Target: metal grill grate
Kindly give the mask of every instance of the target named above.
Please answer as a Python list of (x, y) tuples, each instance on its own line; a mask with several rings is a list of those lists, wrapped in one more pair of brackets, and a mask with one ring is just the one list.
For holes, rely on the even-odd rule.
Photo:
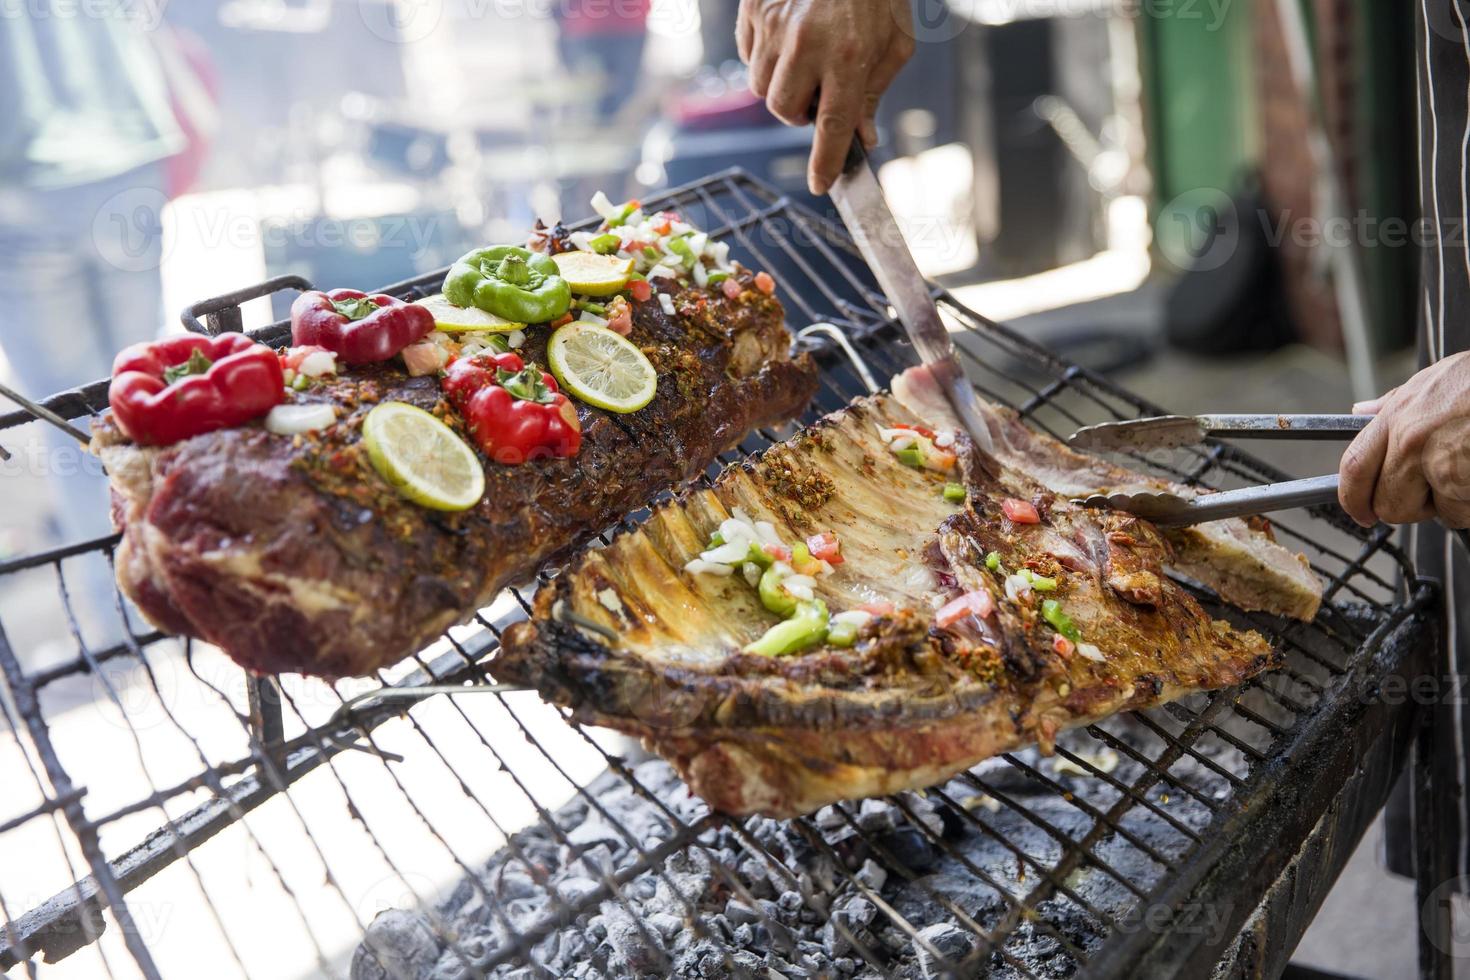
[[(1382, 530), (1363, 533), (1328, 509), (1283, 517), (1277, 534), (1330, 582), (1323, 613), (1313, 625), (1243, 615), (1203, 596), (1211, 612), (1261, 630), (1288, 653), (1286, 668), (1255, 683), (1112, 721), (1065, 739), (1055, 761), (1017, 752), (931, 790), (878, 804), (847, 803), (787, 824), (714, 815), (603, 733), (577, 730), (532, 694), (493, 687), (482, 666), (505, 626), (525, 616), (534, 589), (512, 590), (429, 649), (375, 678), (329, 685), (295, 677), (252, 682), (214, 649), (150, 632), (114, 591), (110, 642), (80, 620), (72, 596), (87, 577), (110, 571), (116, 536), (0, 562), (0, 709), (9, 731), (0, 731), (0, 866), (22, 871), (0, 875), (0, 969), (60, 959), (90, 976), (189, 975), (204, 961), (249, 976), (345, 972), (345, 958), (383, 907), (415, 909), (461, 976), (499, 975), (508, 964), (548, 976), (547, 943), (599, 910), (624, 912), (657, 974), (686, 969), (637, 907), (635, 890), (662, 889), (690, 934), (714, 951), (719, 975), (756, 972), (731, 935), (726, 901), (736, 898), (770, 934), (784, 927), (758, 892), (795, 893), (793, 920), (827, 923), (858, 973), (944, 972), (1016, 975), (1126, 974), (1187, 928), (1181, 913), (1202, 897), (1219, 903), (1232, 936), (1291, 856), (1262, 857), (1261, 827), (1289, 824), (1279, 790), (1328, 757), (1333, 734), (1376, 701), (1365, 694), (1416, 647), (1433, 594)], [(734, 257), (777, 275), (792, 324), (834, 323), (880, 381), (914, 360), (866, 269), (841, 230), (735, 170), (668, 193), (649, 204), (678, 209), (731, 244)], [(1158, 409), (940, 295), (976, 389), (1055, 435), (1098, 421), (1158, 413)], [(1132, 460), (1151, 473), (1222, 488), (1279, 476), (1227, 445)], [(866, 391), (858, 367), (820, 330), (803, 338), (823, 363), (823, 387), (807, 421)], [(1301, 791), (1295, 799), (1310, 827), (1348, 777), (1345, 761)], [(63, 419), (83, 418), (106, 407), (105, 381), (45, 401)], [(71, 649), (42, 658), (16, 639), (45, 617), (64, 623)], [(221, 329), (238, 324), (238, 302), (299, 281), (292, 278), (194, 308)], [(572, 836), (587, 823), (609, 828), (622, 863), (599, 862)], [(454, 925), (466, 902), (478, 903), (500, 941), (489, 946)], [(387, 289), (408, 298), (438, 291), (439, 271)], [(0, 440), (25, 436), (30, 413), (0, 416)], [(761, 431), (720, 462), (760, 451), (785, 433)], [(532, 882), (515, 908), (502, 883), (512, 872)], [(709, 888), (687, 889), (690, 861), (708, 869)], [(952, 925), (965, 942), (938, 944), (933, 924)], [(844, 913), (858, 896), (875, 909), (865, 922)], [(595, 943), (588, 962), (603, 972), (619, 971)], [(1242, 864), (1252, 870), (1222, 886), (1218, 869)], [(1190, 956), (1203, 940), (1182, 936), (1174, 952)], [(287, 330), (278, 323), (257, 335), (278, 344)], [(1165, 909), (1167, 923), (1141, 925), (1148, 910)], [(560, 888), (572, 872), (589, 886)]]

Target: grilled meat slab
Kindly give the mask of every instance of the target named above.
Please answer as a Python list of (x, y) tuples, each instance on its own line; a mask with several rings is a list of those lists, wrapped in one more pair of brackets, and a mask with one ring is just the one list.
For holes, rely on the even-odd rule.
[[(584, 441), (577, 457), (510, 466), (485, 461), (487, 492), (477, 507), (458, 515), (428, 511), (402, 499), (373, 469), (360, 442), (362, 418), (381, 400), (405, 401), (433, 412), (463, 433), (463, 423), (443, 399), (435, 377), (412, 378), (389, 364), (353, 370), (309, 395), (340, 406), (339, 424), (310, 437), (273, 435), (258, 424), (202, 435), (164, 448), (138, 448), (105, 419), (93, 441), (112, 478), (115, 523), (124, 531), (116, 559), (121, 586), (159, 628), (215, 642), (245, 667), (262, 672), (295, 671), (326, 676), (362, 675), (411, 654), (488, 602), (504, 585), (527, 578), (546, 561), (643, 503), (664, 487), (687, 481), (754, 427), (783, 423), (801, 412), (816, 390), (816, 370), (806, 355), (792, 359), (780, 303), (752, 288), (732, 300), (719, 291), (678, 287), (665, 278), (658, 288), (673, 293), (675, 316), (665, 315), (657, 298), (637, 305), (630, 339), (643, 349), (659, 372), (658, 394), (648, 408), (620, 416), (578, 405)], [(539, 330), (521, 354), (544, 365), (545, 330)]]
[[(983, 456), (960, 437), (960, 476), (969, 493), (965, 505), (944, 500), (946, 476), (901, 464), (877, 430), (921, 421), (889, 396), (874, 396), (829, 416), (756, 460), (730, 468), (713, 484), (658, 508), (644, 526), (586, 554), (538, 593), (532, 620), (512, 626), (491, 669), (499, 680), (531, 685), (583, 721), (642, 735), (716, 810), (789, 817), (832, 802), (930, 785), (983, 759), (1035, 741), (1049, 748), (1059, 730), (1203, 690), (1234, 685), (1280, 662), (1262, 636), (1210, 618), (1192, 596), (1163, 573), (1169, 545), (1151, 525), (1131, 517), (1084, 511), (1023, 473)], [(769, 520), (784, 541), (831, 529), (839, 536), (846, 561), (816, 580), (815, 593), (835, 613), (884, 599), (897, 608), (864, 626), (853, 649), (820, 646), (782, 658), (741, 652), (775, 622), (744, 579), (683, 571), (737, 506), (755, 520)], [(991, 551), (1012, 574), (1023, 567), (1059, 581), (1054, 595), (1101, 660), (1054, 646), (1056, 634), (1038, 612), (1040, 593), (1008, 599), (1003, 575), (985, 564)], [(956, 595), (980, 589), (993, 596), (994, 618), (969, 617), (942, 630), (935, 625), (935, 608)], [(1043, 516), (1040, 525), (1013, 524), (1002, 512), (1003, 498), (1029, 500)]]
[[(1263, 611), (1305, 621), (1313, 620), (1322, 600), (1323, 584), (1303, 556), (1276, 543), (1267, 524), (1235, 518), (1163, 531), (1172, 548), (1171, 566), (1179, 572), (1214, 589), (1223, 599), (1246, 611)], [(1098, 493), (1162, 490), (1187, 497), (1199, 495), (1201, 489), (1144, 476), (1096, 456), (1078, 452), (1061, 442), (1026, 425), (1013, 410), (980, 401), (980, 407), (990, 425), (996, 456), (1004, 467), (1018, 471), (1060, 495), (1072, 498)], [(912, 411), (943, 424), (954, 424), (942, 391), (924, 366), (909, 369), (893, 379), (893, 394)]]

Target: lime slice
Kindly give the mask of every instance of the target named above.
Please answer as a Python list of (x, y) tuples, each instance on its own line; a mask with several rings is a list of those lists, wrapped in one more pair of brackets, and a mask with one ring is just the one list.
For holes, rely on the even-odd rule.
[(616, 293), (626, 285), (633, 271), (633, 259), (578, 250), (564, 252), (551, 256), (557, 265), (561, 275), (567, 282), (572, 292), (592, 296), (607, 296)]
[(470, 446), (442, 422), (426, 411), (405, 403), (388, 401), (379, 404), (368, 413), (363, 424), (363, 440), (373, 467), (406, 498), (427, 508), (444, 511), (464, 511), (475, 505), (485, 493), (483, 466)]
[(508, 333), (525, 328), (526, 324), (510, 321), (481, 309), (459, 307), (449, 302), (442, 293), (416, 301), (416, 305), (427, 307), (433, 316), (438, 330), (445, 332), (475, 332), (480, 331)]
[(564, 389), (585, 403), (618, 413), (630, 413), (647, 405), (653, 399), (657, 385), (657, 373), (645, 355), (634, 345), (611, 329), (574, 322), (558, 329), (548, 342), (547, 357), (551, 372)]

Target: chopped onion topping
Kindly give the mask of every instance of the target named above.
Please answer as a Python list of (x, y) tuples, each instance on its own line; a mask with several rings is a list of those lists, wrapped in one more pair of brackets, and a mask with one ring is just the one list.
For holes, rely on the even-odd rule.
[(615, 591), (610, 588), (604, 588), (596, 593), (599, 603), (609, 611), (618, 614), (624, 610), (620, 599)]
[(911, 434), (894, 438), (889, 444), (889, 449), (894, 452), (898, 452), (912, 447), (917, 443), (917, 438)]
[(773, 524), (768, 521), (756, 521), (753, 525), (754, 530), (760, 541), (764, 544), (769, 544), (779, 546), (784, 546), (776, 532)]
[(753, 588), (758, 587), (759, 582), (762, 574), (762, 570), (760, 566), (754, 562), (745, 562), (742, 566), (742, 574), (749, 585)]
[(597, 326), (606, 326), (609, 321), (605, 318), (597, 315), (589, 311), (583, 310), (578, 318), (578, 322), (587, 323)]
[(948, 430), (937, 432), (933, 442), (936, 447), (943, 448), (947, 448), (953, 445), (955, 441), (955, 432)]
[(670, 266), (663, 264), (656, 264), (646, 274), (647, 279), (652, 280), (658, 278), (677, 278), (677, 270)]
[(704, 561), (728, 564), (737, 564), (746, 558), (749, 553), (749, 541), (729, 541), (715, 548), (702, 552), (700, 556)]
[(266, 417), (265, 426), (269, 432), (282, 435), (295, 435), (325, 428), (336, 422), (336, 412), (334, 406), (328, 403), (296, 404), (277, 404)]
[(756, 534), (752, 524), (733, 517), (722, 522), (719, 528), (719, 533), (726, 542), (743, 542), (747, 544), (754, 543)]
[(712, 562), (697, 558), (686, 563), (684, 570), (692, 574), (711, 574), (722, 577), (732, 576), (734, 570), (731, 565)]
[(1106, 659), (1098, 647), (1090, 643), (1081, 642), (1077, 644), (1077, 653), (1087, 659), (1099, 662), (1105, 662)]
[(620, 216), (622, 211), (621, 207), (613, 204), (603, 191), (599, 190), (592, 197), (590, 203), (592, 208), (605, 220), (613, 220)]
[(851, 625), (860, 629), (874, 618), (873, 614), (860, 609), (853, 609), (836, 614), (831, 617), (831, 622)]
[(659, 293), (658, 296), (662, 310), (666, 315), (671, 316), (675, 315), (675, 308), (671, 297), (666, 293)]
[(309, 377), (319, 377), (337, 372), (336, 361), (337, 355), (331, 351), (322, 350), (316, 351), (304, 357), (296, 369), (297, 373)]
[(524, 345), (526, 338), (526, 334), (524, 330), (517, 329), (506, 335), (506, 341), (509, 347), (515, 349)]
[(1005, 593), (1008, 599), (1015, 601), (1020, 597), (1028, 595), (1032, 590), (1032, 585), (1026, 578), (1018, 574), (1011, 574), (1005, 580)]
[(815, 597), (812, 587), (813, 581), (809, 576), (791, 576), (781, 582), (782, 588), (796, 598), (809, 601)]

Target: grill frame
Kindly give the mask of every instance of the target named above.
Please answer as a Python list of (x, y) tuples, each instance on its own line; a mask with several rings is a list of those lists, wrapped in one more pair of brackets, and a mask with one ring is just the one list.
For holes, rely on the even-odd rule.
[[(1318, 546), (1318, 562), (1338, 562), (1319, 624), (1300, 626), (1234, 615), (1328, 671), (1318, 691), (1305, 672), (1290, 677), (1319, 698), (1310, 707), (1263, 681), (1202, 697), (1203, 707), (1170, 706), (1144, 716), (1169, 757), (1202, 758), (1201, 739), (1250, 745), (1223, 723), (1227, 720), (1269, 732), (1269, 751), (1252, 748), (1250, 773), (1233, 781), (1242, 801), (1217, 808), (1208, 832), (1152, 890), (1118, 879), (1140, 899), (1175, 909), (1202, 902), (1229, 909), (1231, 941), (1296, 859), (1314, 848), (1331, 854), (1308, 871), (1325, 891), (1388, 791), (1388, 776), (1402, 767), (1409, 740), (1427, 738), (1428, 715), (1410, 700), (1395, 706), (1372, 694), (1388, 676), (1432, 673), (1436, 589), (1418, 577), (1385, 528), (1363, 533), (1331, 507), (1277, 523), (1290, 547)], [(19, 815), (0, 815), (0, 834), (33, 820), (59, 816), (85, 858), (91, 877), (28, 911), (8, 907), (0, 884), (0, 970), (15, 965), (18, 949), (55, 958), (94, 940), (96, 909), (107, 904), (139, 972), (153, 978), (159, 972), (129, 913), (125, 895), (141, 884), (343, 752), (378, 752), (372, 732), (394, 717), (414, 718), (398, 700), (371, 697), (284, 741), (283, 713), (299, 710), (289, 693), (267, 678), (251, 681), (246, 726), (250, 755), (210, 765), (197, 740), (202, 769), (187, 784), (158, 788), (110, 814), (88, 814), (84, 788), (73, 785), (36, 694), (58, 679), (84, 673), (103, 678), (102, 666), (118, 657), (141, 662), (160, 635), (146, 629), (114, 648), (86, 650), (66, 593), (63, 559), (114, 548), (119, 535), (111, 536), (0, 562), (0, 588), (16, 573), (54, 565), (79, 656), (27, 675), (0, 622), (0, 669), (14, 706), (0, 698), (0, 714), (17, 734), (23, 729), (42, 771), (32, 775), (47, 803)], [(648, 204), (702, 212), (713, 237), (727, 237), (750, 264), (778, 274), (791, 315), (837, 324), (881, 378), (914, 359), (871, 277), (843, 229), (737, 169), (663, 193)], [(960, 306), (946, 291), (935, 292), (944, 317), (965, 327), (955, 340), (980, 395), (1011, 404), (1043, 429), (1098, 420), (1075, 415), (1074, 401), (1112, 419), (1164, 413), (1159, 407)], [(1067, 874), (1082, 866), (1109, 868), (1094, 845), (1134, 835), (1122, 819), (1140, 807), (1167, 824), (1167, 812), (1148, 795), (1158, 783), (1177, 784), (1166, 769), (1125, 788), (1111, 810), (1091, 812), (1092, 829), (1051, 868), (1029, 857), (1041, 881), (1018, 900), (998, 885), (1010, 910), (999, 928), (988, 929), (953, 907), (952, 919), (982, 937), (983, 958), (949, 965), (958, 972), (980, 966), (990, 955), (1027, 975), (1005, 948), (1017, 925), (1048, 898), (1067, 894)], [(1200, 967), (1228, 953), (1189, 930), (1114, 929), (1100, 948), (1076, 959), (1089, 977)], [(490, 685), (483, 666), (502, 629), (529, 611), (529, 596), (516, 592), (517, 606), (493, 619), (477, 613), (479, 630), (392, 683), (399, 693), (431, 686)], [(1233, 447), (1216, 442), (1199, 451), (1134, 460), (1148, 469), (1192, 482), (1224, 485), (1280, 479), (1283, 474)], [(767, 865), (778, 865), (738, 823), (716, 815), (685, 823), (642, 786), (622, 761), (588, 738), (616, 773), (676, 823), (672, 836), (638, 863), (660, 876), (670, 853), (701, 847), (700, 836), (714, 825), (730, 826)], [(109, 861), (98, 842), (106, 825), (131, 812), (153, 808), (201, 785), (217, 794)], [(284, 288), (310, 286), (298, 277), (283, 277), (190, 307), (183, 317), (186, 327), (211, 332), (240, 327), (239, 304)], [(804, 340), (823, 363), (822, 407), (829, 409), (864, 391), (856, 372), (833, 343)], [(48, 398), (41, 404), (67, 420), (106, 408), (106, 380)], [(1291, 914), (1275, 916), (1290, 942), (1277, 940), (1254, 961), (1235, 943), (1234, 962), (1273, 962), (1295, 945), (1317, 904), (1298, 904)], [(554, 909), (541, 932), (527, 933), (471, 976), (525, 953), (561, 920)], [(412, 299), (436, 291), (442, 269), (382, 289)], [(603, 875), (598, 891), (559, 911), (565, 918), (619, 892), (624, 883)], [(1372, 606), (1374, 628), (1359, 636), (1344, 600), (1348, 595)], [(1246, 702), (1254, 692), (1296, 716), (1284, 727)], [(1338, 553), (1314, 539), (1328, 526), (1357, 544), (1357, 553)], [(727, 464), (778, 439), (764, 431), (721, 459)], [(1309, 649), (1302, 636), (1326, 637), (1343, 649), (1339, 661)], [(1058, 792), (1068, 792), (1059, 780), (1010, 755), (1006, 758)], [(290, 326), (282, 321), (252, 333), (267, 343), (284, 343)], [(25, 410), (0, 415), (0, 433), (33, 419)], [(1026, 807), (978, 777), (976, 783), (1011, 809)], [(709, 932), (695, 899), (687, 904), (690, 929)], [(561, 765), (521, 721), (522, 731), (552, 768)], [(1243, 846), (1269, 829), (1280, 836), (1270, 849)], [(819, 850), (822, 837), (805, 817), (796, 823)], [(903, 918), (872, 889), (865, 893), (889, 917)], [(481, 690), (476, 695), (495, 698), (520, 721), (503, 691)], [(1092, 726), (1093, 736), (1123, 752), (1114, 734)], [(1072, 760), (1103, 782), (1108, 775), (1073, 753)], [(1426, 805), (1431, 782), (1422, 766), (1415, 773)], [(718, 869), (735, 893), (744, 888), (731, 868)], [(1442, 866), (1442, 857), (1429, 845), (1424, 869)], [(821, 913), (831, 896), (802, 894)], [(1069, 838), (1059, 827), (1040, 827), (1053, 837)], [(556, 825), (550, 813), (538, 806), (538, 819)], [(454, 852), (422, 812), (429, 831)], [(880, 970), (881, 956), (859, 949)], [(427, 748), (444, 756), (421, 728)], [(986, 361), (997, 351), (1010, 362)]]

